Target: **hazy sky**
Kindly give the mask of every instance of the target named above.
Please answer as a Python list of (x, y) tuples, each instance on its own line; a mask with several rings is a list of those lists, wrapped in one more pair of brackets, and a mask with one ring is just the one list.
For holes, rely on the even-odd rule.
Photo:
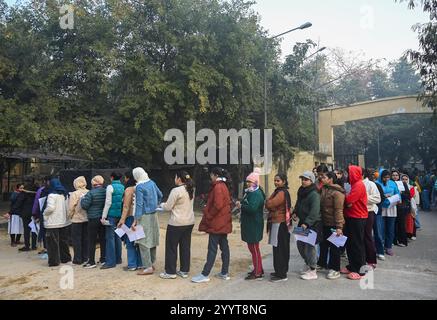
[[(410, 29), (415, 23), (428, 21), (428, 17), (418, 7), (414, 10), (408, 10), (406, 2), (399, 3), (394, 0), (253, 0), (257, 2), (253, 8), (261, 15), (261, 25), (268, 30), (271, 36), (281, 33), (308, 21), (312, 23), (313, 27), (303, 30), (298, 30), (284, 36), (281, 43), (282, 57), (291, 52), (294, 43), (298, 41), (302, 42), (309, 38), (315, 41), (320, 40), (320, 45), (333, 48), (337, 47), (358, 52), (362, 51), (367, 59), (374, 58), (385, 58), (389, 60), (398, 59), (408, 48), (418, 49), (418, 43), (417, 34)], [(6, 0), (8, 4), (13, 4), (16, 0)], [(324, 52), (329, 54), (329, 50)]]
[(399, 3), (391, 0), (262, 0), (256, 0), (257, 2), (254, 8), (261, 16), (261, 25), (269, 31), (269, 35), (274, 36), (309, 21), (314, 25), (310, 28), (296, 31), (283, 36), (281, 44), (283, 56), (290, 52), (295, 42), (301, 42), (308, 38), (317, 42), (320, 38), (320, 46), (333, 47), (340, 47), (348, 51), (364, 52), (366, 59), (375, 58), (385, 58), (389, 60), (397, 59), (408, 49), (418, 49), (418, 43), (417, 34), (411, 30), (412, 25), (421, 22), (426, 22), (430, 20), (418, 7), (414, 10), (409, 10), (406, 2)]

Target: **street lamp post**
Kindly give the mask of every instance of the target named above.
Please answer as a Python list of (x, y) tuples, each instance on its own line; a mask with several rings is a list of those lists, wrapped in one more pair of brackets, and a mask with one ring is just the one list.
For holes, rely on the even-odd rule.
[[(264, 128), (267, 129), (267, 61), (265, 61), (264, 72)], [(312, 23), (308, 22), (306, 22), (300, 26), (289, 30), (274, 36), (267, 38), (270, 40), (280, 37), (296, 30), (302, 30), (308, 28), (312, 26)], [(266, 153), (268, 149), (267, 148), (267, 139), (264, 139), (264, 159), (267, 159)], [(268, 174), (266, 174), (265, 177), (265, 193), (268, 194)]]

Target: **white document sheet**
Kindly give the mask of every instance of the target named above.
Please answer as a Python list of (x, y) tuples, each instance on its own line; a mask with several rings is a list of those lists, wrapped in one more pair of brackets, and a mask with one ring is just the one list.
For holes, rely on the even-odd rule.
[(333, 232), (332, 234), (327, 240), (334, 244), (335, 246), (340, 247), (344, 247), (345, 244), (347, 240), (347, 237), (343, 235), (338, 237), (336, 232)]
[(308, 236), (304, 236), (295, 234), (294, 236), (295, 236), (296, 241), (301, 241), (309, 244), (313, 246), (315, 246), (316, 241), (317, 237), (317, 233), (314, 231), (312, 229)]

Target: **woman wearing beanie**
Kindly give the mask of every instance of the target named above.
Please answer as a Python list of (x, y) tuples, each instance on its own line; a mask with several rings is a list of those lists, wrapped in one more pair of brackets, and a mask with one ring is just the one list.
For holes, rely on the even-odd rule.
[[(304, 230), (309, 229), (315, 231), (317, 234), (317, 238), (316, 245), (321, 238), (322, 228), (320, 209), (320, 196), (315, 178), (312, 172), (306, 171), (300, 176), (301, 182), (301, 186), (298, 191), (298, 196), (294, 211), (294, 216), (299, 218), (298, 226), (303, 228)], [(315, 246), (301, 241), (297, 241), (297, 248), (306, 265), (306, 269), (302, 270), (301, 277), (304, 280), (314, 280), (318, 278), (317, 273), (317, 254)]]
[(279, 282), (288, 280), (287, 275), (289, 263), (290, 251), (290, 237), (289, 228), (291, 216), (290, 212), (291, 206), (291, 198), (288, 189), (288, 185), (287, 176), (284, 174), (276, 174), (274, 182), (276, 188), (267, 201), (265, 205), (269, 212), (267, 224), (267, 231), (269, 235), (269, 242), (273, 247), (273, 261), (274, 271), (271, 275), (270, 282)]
[(72, 223), (71, 233), (74, 252), (73, 264), (82, 264), (88, 261), (88, 223), (87, 212), (80, 206), (80, 202), (81, 198), (90, 191), (86, 188), (87, 184), (86, 180), (84, 176), (80, 176), (74, 180), (73, 185), (76, 191), (72, 192), (69, 201), (69, 218)]
[(96, 176), (91, 179), (92, 188), (81, 200), (81, 207), (87, 211), (88, 225), (88, 262), (82, 266), (87, 269), (96, 268), (95, 257), (97, 234), (99, 238), (100, 250), (100, 263), (104, 264), (105, 262), (106, 247), (105, 234), (105, 229), (100, 220), (102, 216), (106, 197), (106, 191), (103, 185), (104, 183), (104, 178), (99, 175)]
[(263, 239), (264, 220), (263, 211), (265, 199), (265, 195), (259, 184), (259, 169), (256, 168), (246, 179), (247, 188), (244, 195), (241, 203), (237, 201), (237, 206), (241, 208), (241, 236), (243, 241), (247, 243), (250, 252), (252, 256), (253, 266), (253, 271), (249, 273), (245, 280), (262, 280), (264, 273), (262, 263), (262, 257), (260, 252), (259, 243)]
[(58, 179), (51, 179), (50, 184), (50, 189), (46, 204), (43, 213), (46, 232), (48, 260), (49, 267), (57, 266), (61, 263), (66, 263), (71, 261), (71, 256), (69, 250), (69, 243), (68, 245), (69, 236), (68, 227), (71, 223), (67, 215), (67, 198), (68, 194), (66, 190)]
[[(191, 236), (195, 221), (193, 206), (194, 192), (194, 185), (193, 181), (188, 173), (184, 171), (176, 172), (175, 181), (176, 187), (172, 189), (166, 203), (161, 203), (160, 207), (167, 211), (171, 211), (170, 219), (168, 223), (166, 235), (165, 260), (165, 272), (161, 273), (160, 277), (164, 279), (174, 279), (178, 275), (183, 278), (187, 278), (190, 268), (190, 258)], [(180, 270), (176, 271), (178, 247), (179, 247), (180, 263)]]

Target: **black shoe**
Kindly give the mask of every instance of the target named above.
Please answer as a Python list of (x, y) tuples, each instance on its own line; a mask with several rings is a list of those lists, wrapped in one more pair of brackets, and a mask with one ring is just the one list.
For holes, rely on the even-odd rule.
[(285, 277), (272, 276), (270, 280), (272, 282), (283, 282), (289, 280), (287, 279), (289, 278)]
[(31, 251), (29, 247), (23, 247), (17, 250), (21, 252), (26, 252)]
[(245, 276), (245, 280), (263, 280), (263, 275), (258, 275), (258, 276), (253, 273), (251, 274), (246, 277)]
[(109, 266), (106, 264), (105, 264), (99, 268), (103, 270), (106, 269), (115, 268), (115, 266)]

